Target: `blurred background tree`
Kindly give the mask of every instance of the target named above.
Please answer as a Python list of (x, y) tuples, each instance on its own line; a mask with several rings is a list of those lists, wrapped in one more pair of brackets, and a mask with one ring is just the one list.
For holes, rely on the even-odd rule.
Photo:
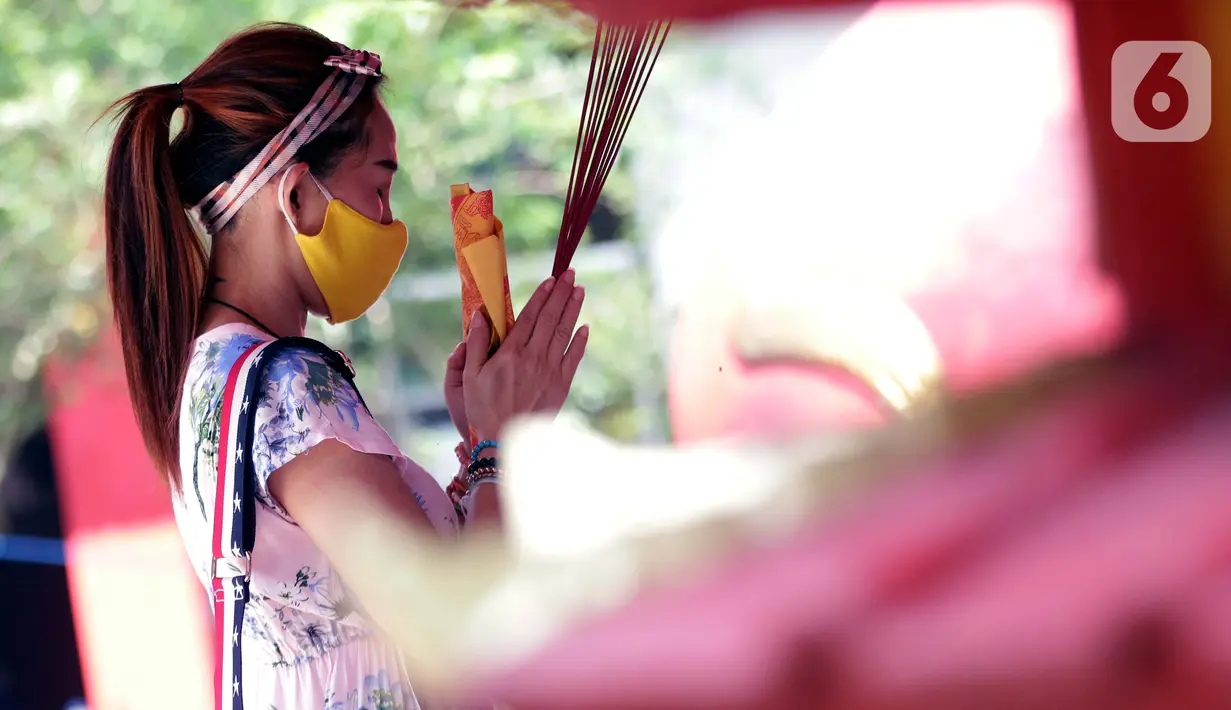
[[(368, 317), (336, 328), (314, 320), (308, 330), (352, 355), (373, 408), (410, 450), (453, 442), (439, 393), (445, 358), (462, 333), (447, 203), (450, 183), (466, 182), (495, 191), (497, 211), (506, 224), (515, 303), (518, 307), (549, 269), (570, 167), (594, 28), (589, 17), (528, 2), (459, 9), (446, 3), (416, 1), (222, 0), (210, 3), (159, 3), (154, 0), (0, 0), (0, 304), (0, 447), (41, 421), (40, 370), (50, 353), (71, 354), (102, 333), (109, 323), (101, 249), (99, 197), (111, 122), (93, 123), (113, 100), (136, 87), (180, 80), (227, 35), (253, 23), (275, 19), (303, 23), (351, 46), (381, 52), (389, 80), (384, 98), (399, 129), (402, 170), (393, 187), (393, 207), (408, 226), (412, 244), (395, 284)], [(623, 166), (617, 166), (578, 259), (580, 279), (589, 289), (584, 319), (597, 324), (571, 403), (599, 428), (619, 438), (661, 438), (665, 433), (661, 352), (645, 255), (635, 224), (632, 187)], [(669, 98), (671, 82), (688, 78), (668, 72), (654, 78), (657, 101)]]

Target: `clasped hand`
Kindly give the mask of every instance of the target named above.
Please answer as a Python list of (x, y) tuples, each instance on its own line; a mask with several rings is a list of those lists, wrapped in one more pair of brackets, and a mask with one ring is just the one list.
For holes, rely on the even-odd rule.
[(570, 269), (557, 280), (549, 278), (537, 288), (496, 353), (489, 358), (490, 326), (483, 314), (475, 313), (466, 340), (459, 344), (449, 357), (445, 385), (445, 398), (452, 420), (464, 439), (472, 426), (481, 439), (496, 439), (510, 418), (532, 412), (557, 413), (563, 406), (585, 349), (588, 337), (588, 326), (583, 326), (573, 334), (584, 299), (584, 288), (574, 284), (574, 272)]

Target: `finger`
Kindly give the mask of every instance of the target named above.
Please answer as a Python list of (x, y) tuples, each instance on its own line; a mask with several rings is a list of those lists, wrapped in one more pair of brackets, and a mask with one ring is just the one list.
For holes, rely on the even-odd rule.
[(548, 367), (552, 367), (559, 363), (572, 339), (585, 297), (584, 286), (574, 286), (571, 294), (566, 304), (560, 320), (553, 333), (548, 347), (547, 356)]
[(462, 382), (464, 369), (465, 365), (466, 345), (465, 341), (461, 341), (447, 358), (446, 383), (455, 384)]
[(546, 354), (547, 346), (562, 318), (564, 309), (570, 299), (573, 289), (575, 275), (573, 270), (569, 269), (558, 279), (547, 300), (540, 312), (528, 345), (529, 350), (542, 354)]
[(466, 355), (463, 373), (464, 380), (471, 380), (477, 375), (487, 359), (488, 345), (490, 341), (489, 326), (486, 318), (481, 311), (476, 311), (471, 320), (471, 327), (464, 345), (464, 350)]
[(589, 333), (589, 325), (583, 325), (577, 332), (563, 357), (561, 364), (561, 372), (566, 391), (569, 389), (585, 352)]
[(529, 341), (538, 315), (552, 291), (556, 282), (555, 278), (549, 277), (538, 286), (516, 320), (514, 326), (509, 333), (504, 342), (504, 347), (519, 349), (525, 346)]

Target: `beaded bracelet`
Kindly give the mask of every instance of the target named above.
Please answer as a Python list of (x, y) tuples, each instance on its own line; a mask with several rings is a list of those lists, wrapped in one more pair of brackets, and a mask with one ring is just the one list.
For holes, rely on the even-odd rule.
[(495, 449), (499, 447), (498, 442), (493, 440), (483, 440), (474, 446), (470, 456), (471, 460), (478, 458), (479, 453), (483, 450), (489, 448)]
[(486, 468), (498, 468), (498, 463), (496, 458), (486, 457), (475, 460), (467, 466), (466, 470), (468, 474), (473, 474), (477, 469)]
[(455, 453), (461, 466), (467, 466), (472, 462), (472, 458), (470, 455), (470, 448), (465, 441), (463, 441), (458, 443), (455, 449)]
[(500, 478), (500, 470), (493, 465), (477, 467), (473, 470), (468, 472), (467, 479), (467, 490), (473, 490), (477, 484), (486, 481), (493, 481)]
[(482, 459), (469, 465), (466, 473), (455, 476), (446, 489), (448, 496), (453, 504), (460, 525), (466, 525), (466, 513), (462, 502), (466, 495), (474, 490), (480, 485), (487, 483), (498, 483), (500, 476), (499, 469), (495, 466), (495, 459)]
[(470, 464), (465, 473), (456, 475), (450, 482), (446, 488), (446, 492), (453, 501), (460, 501), (474, 486), (479, 481), (498, 478), (500, 473), (496, 460), (491, 458), (483, 458)]

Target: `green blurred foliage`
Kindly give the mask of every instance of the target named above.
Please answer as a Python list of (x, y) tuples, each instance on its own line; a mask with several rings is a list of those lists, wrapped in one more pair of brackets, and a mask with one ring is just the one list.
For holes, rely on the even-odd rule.
[[(285, 20), (303, 23), (349, 45), (381, 52), (389, 79), (385, 101), (399, 129), (401, 171), (392, 196), (396, 213), (408, 224), (412, 245), (399, 278), (414, 279), (423, 269), (448, 270), (454, 264), (447, 206), (449, 184), (462, 181), (495, 191), (497, 212), (504, 221), (512, 260), (521, 252), (548, 252), (553, 248), (571, 162), (592, 39), (590, 19), (558, 8), (518, 3), (464, 9), (423, 1), (216, 0), (210, 3), (160, 3), (155, 0), (0, 0), (0, 299), (0, 443), (40, 421), (39, 372), (49, 353), (71, 353), (97, 336), (108, 320), (101, 250), (99, 197), (111, 123), (94, 123), (110, 103), (136, 87), (179, 80), (229, 34), (258, 21)], [(590, 285), (586, 317), (596, 324), (590, 354), (578, 381), (575, 405), (610, 433), (627, 437), (659, 421), (654, 407), (637, 406), (637, 387), (663, 388), (654, 338), (633, 335), (650, 316), (649, 282), (642, 267), (633, 272), (580, 280)], [(446, 296), (431, 301), (384, 303), (373, 316), (336, 329), (314, 321), (311, 332), (352, 350), (369, 389), (392, 386), (376, 362), (396, 356), (399, 384), (440, 381), (445, 357), (460, 336), (460, 304)], [(634, 243), (632, 188), (618, 167), (606, 194), (607, 206), (623, 219), (622, 237)], [(544, 273), (513, 273), (518, 306)]]

